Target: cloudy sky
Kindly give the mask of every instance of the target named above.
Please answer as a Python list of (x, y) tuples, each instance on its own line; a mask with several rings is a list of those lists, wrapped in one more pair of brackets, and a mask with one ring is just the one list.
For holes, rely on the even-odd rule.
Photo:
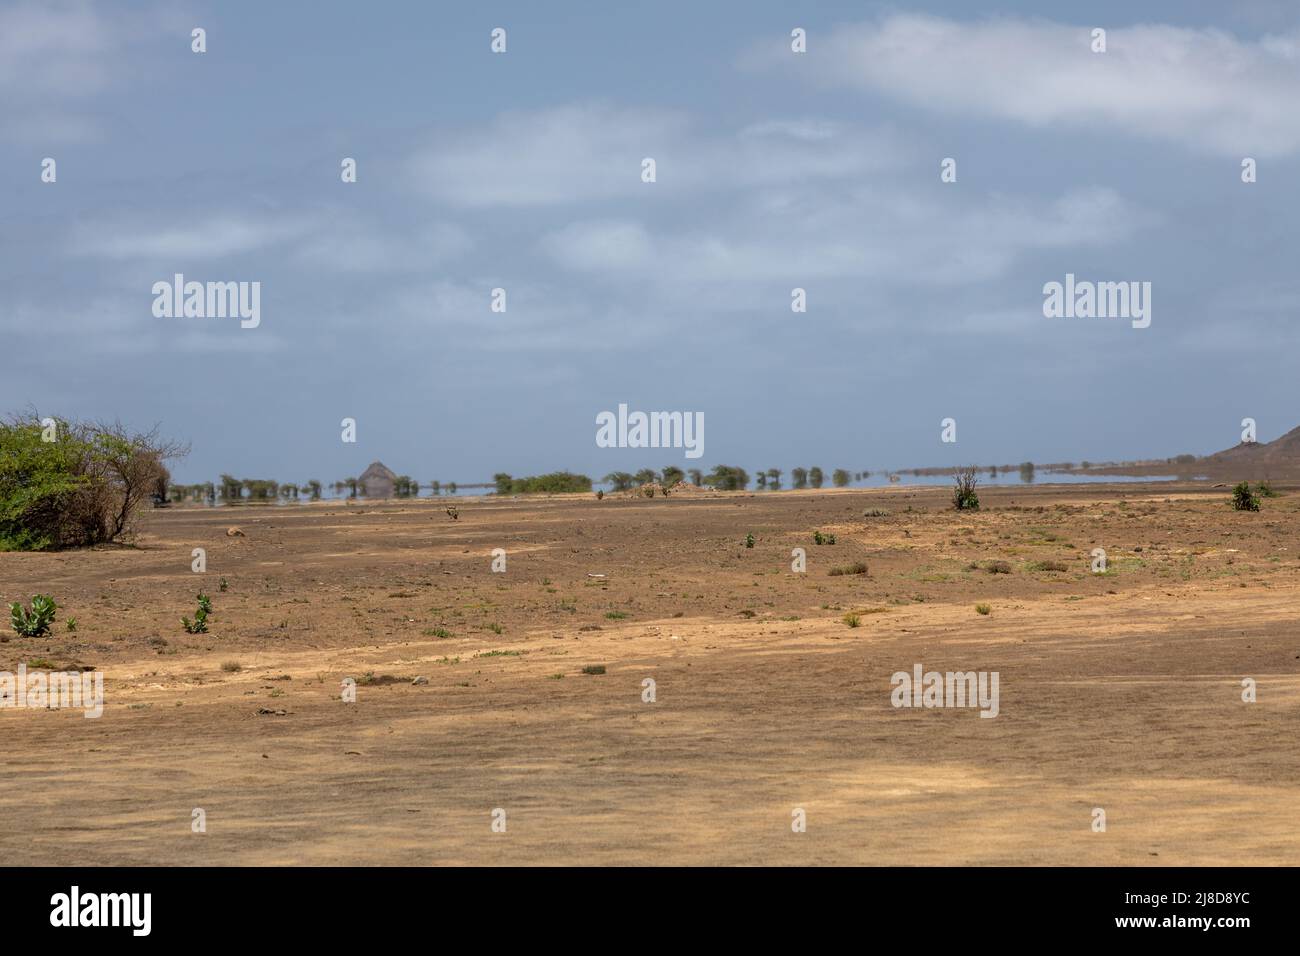
[[(178, 481), (237, 476), (334, 481), (377, 459), (421, 479), (466, 482), (566, 468), (594, 474), (671, 464), (872, 469), (949, 463), (1105, 459), (1209, 452), (1235, 443), (1248, 415), (1267, 441), (1300, 423), (1296, 367), (1300, 290), (1294, 233), (1300, 202), (1300, 5), (1283, 2), (1055, 3), (778, 3), (716, 3), (4, 3), (0, 9), (0, 410), (122, 419), (193, 443)], [(596, 448), (595, 416), (618, 407), (704, 412), (706, 454)], [(1043, 283), (1078, 278), (1152, 283), (1152, 323), (1043, 317)], [(154, 317), (152, 285), (178, 273), (193, 281), (260, 281), (262, 322)], [(940, 443), (942, 418), (957, 419), (957, 444)], [(357, 444), (339, 441), (343, 417), (357, 419)], [(357, 159), (358, 182), (341, 182), (342, 158)], [(793, 288), (807, 289), (807, 313), (791, 312)], [(191, 52), (192, 28), (206, 29), (207, 53)], [(807, 30), (807, 53), (790, 51), (793, 28)], [(490, 51), (494, 27), (507, 30), (507, 53)], [(490, 310), (492, 288), (507, 290), (507, 312)], [(940, 182), (945, 157), (957, 160), (957, 182)], [(1242, 183), (1244, 157), (1256, 159), (1258, 182)], [(641, 182), (643, 158), (655, 158), (657, 182)], [(56, 159), (57, 182), (41, 182), (44, 158)], [(1091, 51), (1095, 27), (1107, 29), (1105, 54)]]

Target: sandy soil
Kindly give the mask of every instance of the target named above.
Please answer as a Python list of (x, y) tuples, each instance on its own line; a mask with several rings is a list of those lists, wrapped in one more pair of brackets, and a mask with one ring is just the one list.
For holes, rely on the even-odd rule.
[[(99, 720), (66, 710), (0, 708), (0, 849), (11, 862), (63, 864), (677, 864), (1300, 864), (1300, 492), (1265, 501), (1262, 514), (1232, 513), (1222, 488), (1122, 485), (984, 489), (979, 514), (947, 511), (945, 490), (894, 489), (748, 495), (460, 500), (458, 521), (434, 501), (255, 509), (169, 509), (145, 515), (139, 548), (0, 556), (0, 599), (52, 593), (63, 606), (53, 636), (0, 642), (0, 671), (31, 662), (102, 669), (107, 703)], [(1000, 716), (982, 720), (975, 709), (894, 709), (890, 676), (919, 662), (929, 669), (999, 671)], [(214, 599), (210, 634), (187, 635), (178, 624), (201, 588)], [(1089, 553), (1106, 548), (1109, 573), (1091, 574)], [(207, 574), (191, 573), (192, 548), (207, 549)], [(807, 549), (807, 574), (791, 573), (793, 547)], [(1258, 681), (1258, 702), (1241, 701), (1243, 677)], [(507, 550), (507, 572), (491, 572), (492, 549)], [(191, 832), (192, 809), (206, 811), (207, 833)], [(355, 704), (339, 699), (346, 677), (357, 680)], [(791, 832), (793, 809), (806, 811), (807, 832)], [(1107, 831), (1092, 832), (1094, 807), (1105, 808)], [(505, 809), (506, 833), (492, 832), (492, 810)], [(861, 560), (868, 575), (828, 575)], [(656, 681), (656, 702), (642, 702), (643, 679)], [(836, 534), (836, 545), (814, 545), (813, 530)]]

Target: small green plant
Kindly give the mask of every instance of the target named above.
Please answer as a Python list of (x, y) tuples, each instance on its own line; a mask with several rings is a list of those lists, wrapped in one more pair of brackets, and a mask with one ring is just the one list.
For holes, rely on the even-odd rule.
[(974, 467), (954, 472), (953, 506), (957, 510), (979, 510), (979, 499), (975, 490), (978, 480)]
[(228, 591), (228, 582), (224, 577), (220, 579), (219, 586), (219, 591), (223, 593)]
[(1271, 484), (1268, 480), (1259, 482), (1256, 486), (1256, 491), (1259, 497), (1264, 498), (1274, 498), (1281, 497), (1281, 493), (1272, 488)]
[(77, 619), (74, 617), (67, 619), (65, 623), (66, 629), (69, 633), (77, 631)]
[(186, 632), (192, 634), (207, 633), (207, 618), (212, 611), (212, 605), (209, 597), (199, 592), (197, 597), (198, 607), (193, 621), (187, 617), (182, 617), (181, 621)]
[(748, 533), (745, 540), (745, 548), (753, 548), (755, 543), (754, 537), (752, 533)]
[(500, 635), (503, 631), (503, 627), (498, 623), (493, 622), (487, 625), (488, 629), (494, 633)]
[(868, 574), (868, 567), (865, 562), (856, 562), (852, 564), (840, 567), (833, 568), (828, 572), (830, 576), (861, 575)]
[(836, 538), (834, 534), (823, 534), (818, 530), (813, 533), (813, 540), (816, 545), (836, 545)]
[(986, 603), (976, 603), (975, 608), (976, 612), (981, 615), (989, 615), (991, 612), (991, 606)]
[(242, 665), (236, 661), (226, 661), (221, 664), (222, 671), (228, 673), (236, 673), (242, 671)]
[(856, 613), (852, 612), (848, 612), (841, 618), (844, 624), (851, 628), (856, 628), (860, 626), (861, 622), (860, 616)]
[(607, 612), (604, 616), (608, 619), (615, 620), (625, 619), (629, 616), (627, 613), (615, 610)]
[(873, 508), (864, 511), (862, 516), (869, 518), (888, 517), (890, 513), (888, 510), (879, 508)]
[(435, 638), (443, 639), (450, 638), (452, 635), (450, 631), (442, 627), (436, 627), (438, 628), (427, 629), (422, 632), (424, 636), (437, 637)]
[(22, 637), (39, 637), (48, 634), (58, 606), (52, 598), (46, 595), (36, 595), (32, 597), (30, 610), (24, 608), (17, 602), (13, 602), (9, 605), (11, 613), (11, 622), (13, 629)]
[(606, 667), (603, 665), (587, 665), (582, 668), (582, 673), (590, 675), (602, 675), (606, 673)]
[(1248, 482), (1244, 481), (1234, 487), (1232, 501), (1234, 510), (1241, 511), (1251, 511), (1256, 512), (1260, 510), (1260, 504), (1258, 496), (1252, 491)]

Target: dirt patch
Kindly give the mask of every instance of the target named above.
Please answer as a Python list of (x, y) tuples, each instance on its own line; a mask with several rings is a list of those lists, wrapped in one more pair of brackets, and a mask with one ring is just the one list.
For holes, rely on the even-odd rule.
[[(1300, 582), (1300, 493), (1267, 500), (1260, 514), (1232, 513), (1222, 489), (1131, 486), (981, 489), (981, 511), (953, 513), (944, 488), (693, 495), (460, 500), (454, 523), (433, 500), (344, 514), (336, 505), (239, 510), (244, 539), (227, 539), (233, 509), (172, 508), (147, 515), (140, 549), (0, 555), (0, 600), (52, 593), (62, 605), (54, 634), (0, 643), (0, 671), (40, 658), (104, 671), (104, 716), (88, 721), (79, 712), (0, 707), (6, 742), (0, 768), (23, 786), (0, 790), (0, 848), (59, 864), (229, 863), (850, 863), (1295, 864), (1300, 861), (1300, 642), (1293, 620)], [(923, 669), (1000, 673), (1000, 713), (992, 720), (971, 708), (894, 707), (893, 675)], [(208, 633), (189, 635), (179, 624), (201, 590), (213, 600)], [(208, 573), (191, 573), (192, 547), (208, 548)], [(192, 809), (206, 810), (207, 833), (191, 833)], [(806, 549), (807, 573), (792, 572), (792, 548)], [(493, 809), (507, 811), (507, 833), (491, 832)], [(835, 530), (835, 546), (811, 545), (816, 530)], [(493, 548), (507, 551), (507, 572), (492, 572)], [(806, 811), (807, 833), (791, 832), (793, 810)], [(1256, 681), (1257, 702), (1242, 702), (1244, 679)], [(870, 575), (827, 573), (862, 561)], [(1094, 809), (1106, 810), (1107, 831), (1093, 832)], [(1093, 572), (1096, 548), (1106, 550), (1106, 572)]]

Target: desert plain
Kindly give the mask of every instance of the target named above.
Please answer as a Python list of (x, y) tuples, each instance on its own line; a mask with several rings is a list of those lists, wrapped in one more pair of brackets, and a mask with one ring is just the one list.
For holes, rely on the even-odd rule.
[[(11, 862), (64, 865), (337, 864), (1297, 865), (1300, 854), (1300, 493), (1286, 485), (1256, 513), (1233, 512), (1227, 490), (1189, 482), (980, 488), (980, 511), (953, 512), (947, 487), (732, 493), (484, 498), (437, 499), (158, 509), (143, 515), (135, 547), (0, 555), (0, 597), (6, 602), (50, 593), (61, 605), (53, 634), (0, 642), (0, 668), (102, 670), (106, 703), (97, 720), (74, 710), (0, 708), (0, 849)], [(999, 715), (988, 720), (976, 710), (894, 708), (890, 675), (919, 665), (927, 670), (999, 672)], [(187, 634), (180, 625), (201, 590), (213, 600), (208, 634)], [(193, 548), (206, 549), (206, 572), (192, 572)], [(1106, 549), (1106, 573), (1092, 571), (1093, 549)], [(806, 550), (807, 572), (792, 571), (794, 548)], [(492, 571), (494, 548), (505, 550), (506, 571)], [(1243, 701), (1243, 679), (1255, 681), (1256, 700)], [(868, 572), (832, 575), (861, 561)]]

